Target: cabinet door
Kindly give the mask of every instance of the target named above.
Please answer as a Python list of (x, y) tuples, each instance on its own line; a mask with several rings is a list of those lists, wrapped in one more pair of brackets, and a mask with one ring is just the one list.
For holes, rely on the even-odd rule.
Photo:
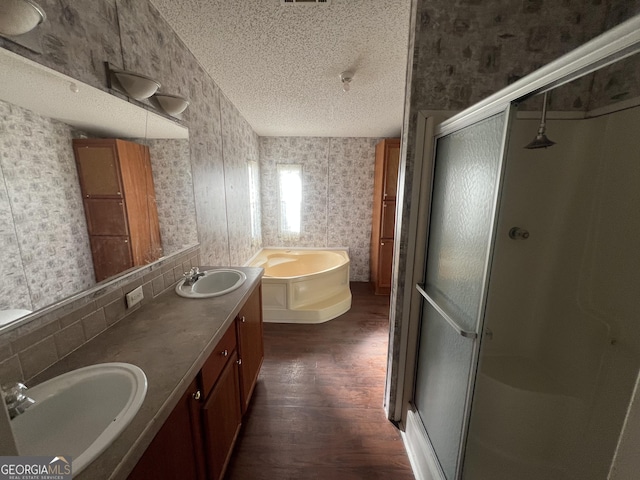
[(86, 215), (88, 232), (92, 235), (128, 236), (129, 232), (127, 227), (125, 207), (123, 199), (85, 199), (84, 203)]
[(384, 183), (383, 200), (395, 200), (397, 192), (397, 187), (399, 163), (400, 145), (398, 140), (387, 140), (385, 152), (385, 170)]
[(237, 350), (236, 330), (235, 325), (231, 325), (220, 340), (201, 369), (200, 374), (203, 395), (206, 398), (216, 383), (220, 375), (227, 363), (232, 352)]
[(237, 328), (239, 349), (240, 365), (240, 373), (242, 408), (243, 414), (247, 410), (257, 379), (264, 356), (262, 315), (261, 286), (259, 286), (249, 298), (242, 308), (237, 319)]
[(241, 424), (241, 407), (239, 393), (240, 389), (237, 359), (237, 353), (234, 351), (202, 409), (206, 458), (208, 470), (208, 479), (213, 480), (221, 479), (227, 464)]
[(396, 201), (383, 201), (382, 215), (381, 224), (381, 238), (387, 238), (391, 239), (394, 238), (395, 221), (396, 205)]
[(202, 451), (202, 443), (199, 423), (200, 405), (194, 398), (194, 393), (198, 390), (195, 380), (183, 396), (149, 446), (128, 478), (132, 480), (142, 480), (170, 478), (189, 480), (199, 480), (205, 478), (203, 457), (197, 453)]
[(156, 260), (163, 256), (163, 249), (160, 234), (159, 222), (157, 208), (157, 204), (150, 157), (150, 153), (148, 147), (145, 147), (145, 153), (144, 160), (147, 196), (147, 205), (150, 233), (150, 237), (149, 262)]
[(112, 141), (96, 140), (73, 140), (81, 189), (84, 198), (103, 197), (122, 197), (123, 193), (118, 165), (118, 160), (115, 145)]
[(390, 293), (393, 256), (393, 240), (383, 240), (380, 245), (379, 280), (377, 287), (379, 290), (375, 293)]
[(90, 240), (92, 252), (96, 281), (99, 282), (107, 278), (122, 272), (134, 266), (133, 263), (130, 245), (129, 238), (125, 236), (90, 236)]
[(159, 258), (162, 254), (157, 209), (148, 147), (136, 143), (120, 140), (116, 140), (127, 207), (127, 214), (132, 245), (133, 260), (135, 265), (145, 265)]

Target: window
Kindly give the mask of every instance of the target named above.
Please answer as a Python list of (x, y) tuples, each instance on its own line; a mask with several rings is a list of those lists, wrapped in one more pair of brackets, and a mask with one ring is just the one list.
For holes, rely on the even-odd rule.
[(280, 234), (292, 236), (299, 236), (301, 229), (302, 180), (302, 165), (291, 165), (277, 164), (280, 217), (279, 228)]
[(261, 235), (260, 203), (259, 167), (257, 161), (248, 161), (249, 189), (250, 212), (252, 245), (257, 245), (260, 243)]

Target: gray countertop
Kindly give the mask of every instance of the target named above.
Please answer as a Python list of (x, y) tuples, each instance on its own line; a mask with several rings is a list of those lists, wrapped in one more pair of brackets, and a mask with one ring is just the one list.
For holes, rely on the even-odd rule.
[[(166, 291), (39, 375), (36, 381), (40, 382), (69, 371), (93, 364), (109, 362), (124, 362), (136, 365), (144, 371), (148, 381), (148, 389), (143, 404), (131, 423), (111, 445), (83, 471), (75, 477), (80, 480), (125, 479), (131, 471), (177, 403), (197, 374), (210, 354), (249, 296), (260, 283), (264, 269), (247, 267), (234, 267), (248, 275), (246, 282), (238, 289), (223, 296), (204, 299), (189, 299), (178, 296), (173, 289)], [(212, 267), (200, 267), (204, 270)]]

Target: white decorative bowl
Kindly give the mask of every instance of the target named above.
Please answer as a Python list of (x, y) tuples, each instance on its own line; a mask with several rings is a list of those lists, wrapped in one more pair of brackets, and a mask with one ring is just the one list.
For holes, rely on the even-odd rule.
[(161, 93), (156, 93), (155, 97), (162, 108), (165, 112), (171, 115), (176, 115), (181, 113), (190, 105), (189, 101), (181, 96)]
[(151, 97), (161, 86), (159, 82), (149, 77), (132, 72), (120, 70), (111, 70), (111, 72), (116, 78), (129, 97), (139, 100), (142, 100)]

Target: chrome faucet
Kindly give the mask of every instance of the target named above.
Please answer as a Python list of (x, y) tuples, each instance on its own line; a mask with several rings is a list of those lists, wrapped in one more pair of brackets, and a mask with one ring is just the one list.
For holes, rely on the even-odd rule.
[(185, 272), (183, 276), (185, 277), (185, 280), (183, 285), (190, 286), (194, 284), (199, 278), (205, 275), (204, 273), (199, 271), (199, 267), (195, 266), (197, 267), (192, 267), (189, 272)]
[(17, 383), (10, 386), (2, 386), (2, 393), (10, 418), (12, 419), (25, 412), (25, 410), (34, 404), (36, 401), (26, 395), (27, 387), (22, 383)]

